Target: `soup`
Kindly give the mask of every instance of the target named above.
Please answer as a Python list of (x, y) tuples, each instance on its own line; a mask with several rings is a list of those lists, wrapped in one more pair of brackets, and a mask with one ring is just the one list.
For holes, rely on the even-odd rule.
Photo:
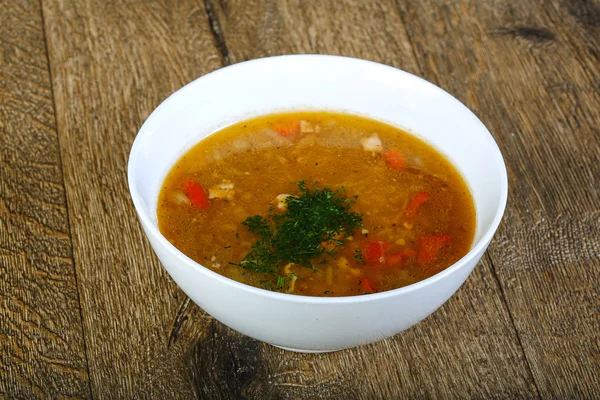
[(314, 296), (345, 296), (375, 293), (402, 287), (430, 277), (456, 262), (469, 251), (474, 237), (476, 218), (472, 197), (462, 177), (449, 161), (427, 143), (397, 128), (364, 117), (326, 112), (298, 112), (265, 116), (235, 124), (207, 137), (186, 153), (170, 171), (160, 192), (157, 213), (160, 232), (177, 248), (192, 259), (215, 272), (245, 284), (283, 293)]

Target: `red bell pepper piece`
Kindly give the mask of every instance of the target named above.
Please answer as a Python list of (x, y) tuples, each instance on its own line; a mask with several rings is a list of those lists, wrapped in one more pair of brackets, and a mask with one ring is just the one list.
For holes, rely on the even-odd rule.
[(399, 252), (391, 254), (387, 256), (387, 266), (401, 266), (408, 260), (417, 256), (416, 251), (410, 248), (405, 248)]
[(436, 233), (422, 236), (419, 241), (417, 261), (420, 265), (425, 266), (431, 264), (436, 261), (438, 254), (443, 247), (450, 245), (451, 241), (451, 237), (443, 233)]
[(423, 204), (430, 200), (430, 196), (429, 192), (425, 191), (421, 191), (414, 196), (410, 201), (407, 207), (405, 214), (406, 218), (412, 218), (416, 213), (419, 207)]
[(373, 286), (371, 283), (367, 278), (362, 277), (359, 279), (360, 285), (360, 287), (363, 293), (375, 293), (375, 289), (374, 291)]
[(282, 136), (289, 137), (294, 135), (300, 132), (300, 121), (288, 121), (286, 122), (276, 123), (274, 126), (274, 130)]
[(206, 192), (202, 186), (192, 178), (187, 178), (181, 185), (182, 188), (186, 193), (194, 206), (201, 209), (205, 209), (209, 208), (210, 204), (208, 196)]
[(362, 252), (364, 261), (368, 264), (377, 264), (381, 265), (385, 263), (385, 253), (389, 246), (389, 243), (382, 241), (368, 241), (366, 245)]
[(391, 149), (383, 154), (387, 164), (391, 167), (395, 169), (403, 169), (405, 165), (405, 157), (403, 153), (396, 149)]

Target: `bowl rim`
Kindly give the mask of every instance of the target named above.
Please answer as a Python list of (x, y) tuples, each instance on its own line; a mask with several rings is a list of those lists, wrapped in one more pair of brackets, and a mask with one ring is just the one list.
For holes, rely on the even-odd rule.
[[(508, 180), (506, 163), (495, 139), (478, 117), (465, 105), (445, 90), (422, 78), (398, 68), (375, 62), (357, 58), (333, 55), (311, 54), (291, 54), (254, 59), (227, 66), (206, 74), (190, 82), (170, 95), (157, 107), (152, 112), (143, 124), (136, 135), (130, 151), (127, 174), (130, 194), (140, 221), (146, 228), (146, 233), (151, 235), (184, 265), (222, 283), (258, 296), (263, 296), (274, 300), (307, 304), (351, 304), (382, 300), (419, 290), (451, 275), (468, 264), (479, 253), (487, 247), (500, 224), (506, 207), (508, 195)], [(275, 292), (245, 284), (224, 276), (213, 271), (190, 258), (169, 242), (160, 232), (158, 226), (154, 224), (142, 206), (134, 176), (136, 162), (145, 131), (158, 114), (171, 103), (176, 102), (178, 97), (220, 74), (228, 73), (245, 68), (249, 65), (280, 62), (284, 61), (321, 62), (354, 63), (370, 68), (387, 70), (424, 85), (446, 98), (448, 101), (457, 103), (481, 123), (485, 133), (492, 144), (492, 150), (495, 154), (496, 162), (500, 161), (501, 169), (500, 195), (494, 217), (489, 227), (466, 255), (445, 269), (428, 278), (406, 286), (377, 293), (351, 296), (309, 296)]]

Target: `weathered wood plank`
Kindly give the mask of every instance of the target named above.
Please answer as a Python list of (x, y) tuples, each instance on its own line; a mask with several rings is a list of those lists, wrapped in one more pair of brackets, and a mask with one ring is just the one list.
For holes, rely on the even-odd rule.
[(594, 1), (564, 1), (538, 3), (505, 1), (417, 2), (402, 4), (401, 10), (414, 42), (427, 47), (427, 52), (416, 52), (425, 75), (453, 93), (478, 113), (495, 135), (501, 146), (509, 168), (511, 188), (507, 213), (496, 239), (490, 248), (492, 260), (540, 394), (544, 398), (592, 398), (600, 394), (600, 342), (598, 334), (600, 323), (600, 239), (598, 228), (600, 224), (600, 115), (599, 23), (600, 9)]
[(0, 15), (0, 129), (0, 398), (31, 398), (86, 397), (90, 394), (76, 279), (74, 270), (66, 205), (58, 144), (42, 18), (39, 1), (20, 0), (3, 5)]
[(212, 22), (229, 62), (234, 63), (257, 58), (285, 54), (308, 53), (333, 54), (367, 59), (398, 67), (413, 73), (418, 73), (419, 69), (402, 22), (399, 18), (396, 5), (392, 1), (372, 2), (365, 2), (346, 0), (342, 2), (326, 1), (315, 4), (309, 4), (299, 1), (263, 1), (250, 4), (242, 1), (216, 1), (208, 0), (207, 7), (213, 14)]
[(193, 79), (220, 66), (222, 58), (216, 48), (203, 4), (193, 1), (126, 2), (114, 1), (63, 1), (45, 0), (43, 4), (57, 113), (57, 117), (73, 242), (73, 249), (81, 290), (81, 298), (92, 389), (96, 398), (189, 398), (194, 394), (186, 379), (183, 351), (187, 351), (189, 340), (208, 326), (205, 315), (192, 307), (156, 260), (138, 224), (128, 193), (126, 174), (127, 157), (133, 138), (144, 120), (157, 105), (171, 93)]
[[(463, 397), (468, 396), (491, 397), (536, 397), (537, 393), (496, 280), (487, 262), (483, 262), (457, 295), (433, 316), (409, 331), (383, 342), (364, 347), (326, 355), (299, 355), (260, 345), (260, 358), (248, 357), (247, 350), (257, 345), (251, 342), (242, 347), (243, 337), (217, 325), (217, 335), (207, 334), (189, 358), (192, 370), (203, 370), (211, 361), (212, 355), (227, 350), (235, 360), (220, 358), (209, 373), (195, 373), (194, 378), (199, 395), (225, 395), (232, 398), (242, 395), (251, 398), (282, 398), (340, 398)], [(222, 39), (226, 58), (232, 62), (264, 56), (291, 53), (326, 53), (360, 57), (386, 63), (417, 73), (421, 70), (398, 10), (393, 2), (322, 2), (308, 6), (301, 2), (265, 2), (260, 5), (239, 1), (209, 2), (209, 7), (218, 19), (212, 22)], [(244, 365), (246, 359), (250, 376), (236, 376), (232, 365)], [(236, 382), (229, 386), (219, 383), (224, 381)], [(419, 52), (427, 46), (419, 43)]]

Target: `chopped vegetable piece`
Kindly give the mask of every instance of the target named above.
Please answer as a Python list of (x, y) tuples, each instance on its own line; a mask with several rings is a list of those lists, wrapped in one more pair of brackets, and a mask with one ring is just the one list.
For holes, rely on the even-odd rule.
[(209, 199), (222, 199), (233, 200), (235, 194), (234, 185), (230, 180), (226, 180), (224, 179), (221, 183), (216, 185), (212, 187), (208, 190), (208, 195)]
[(295, 289), (295, 285), (296, 281), (298, 278), (298, 276), (294, 274), (293, 273), (290, 277), (290, 279), (287, 291), (289, 293), (293, 292)]
[(387, 256), (386, 264), (389, 266), (402, 266), (408, 260), (417, 256), (416, 251), (410, 248), (406, 248), (398, 252), (394, 253)]
[(388, 242), (380, 241), (371, 241), (367, 243), (365, 248), (362, 252), (364, 261), (368, 264), (385, 264), (385, 255), (386, 251), (389, 246)]
[(294, 135), (300, 132), (300, 121), (291, 121), (281, 122), (274, 125), (274, 130), (282, 136), (289, 137)]
[(170, 192), (168, 197), (170, 201), (174, 204), (179, 205), (189, 205), (191, 202), (189, 198), (180, 190), (174, 190)]
[(277, 279), (277, 287), (282, 289), (285, 283), (285, 277), (282, 276), (278, 276)]
[(412, 218), (416, 213), (420, 206), (430, 200), (430, 196), (429, 192), (425, 191), (421, 191), (414, 196), (409, 203), (406, 210), (405, 215), (408, 218)]
[(375, 289), (374, 291), (373, 286), (371, 283), (367, 278), (361, 277), (359, 280), (359, 284), (360, 288), (363, 293), (375, 293)]
[(433, 234), (425, 235), (420, 238), (419, 243), (417, 261), (420, 265), (424, 266), (429, 265), (435, 262), (441, 249), (451, 243), (451, 237), (443, 233), (435, 233)]
[(275, 197), (275, 198), (273, 202), (274, 203), (276, 208), (280, 210), (287, 210), (287, 198), (293, 196), (290, 194), (280, 194)]
[(386, 162), (389, 166), (395, 169), (403, 169), (405, 165), (405, 158), (403, 153), (396, 149), (391, 149), (383, 154)]
[(378, 135), (374, 134), (370, 136), (361, 140), (361, 143), (364, 150), (369, 152), (376, 153), (380, 153), (382, 150), (382, 143)]
[(310, 122), (305, 120), (301, 120), (300, 123), (300, 131), (303, 133), (314, 132), (315, 130), (313, 124)]
[(182, 189), (186, 192), (192, 203), (196, 207), (201, 209), (205, 209), (209, 208), (210, 204), (207, 193), (201, 185), (192, 178), (189, 178), (181, 184)]

